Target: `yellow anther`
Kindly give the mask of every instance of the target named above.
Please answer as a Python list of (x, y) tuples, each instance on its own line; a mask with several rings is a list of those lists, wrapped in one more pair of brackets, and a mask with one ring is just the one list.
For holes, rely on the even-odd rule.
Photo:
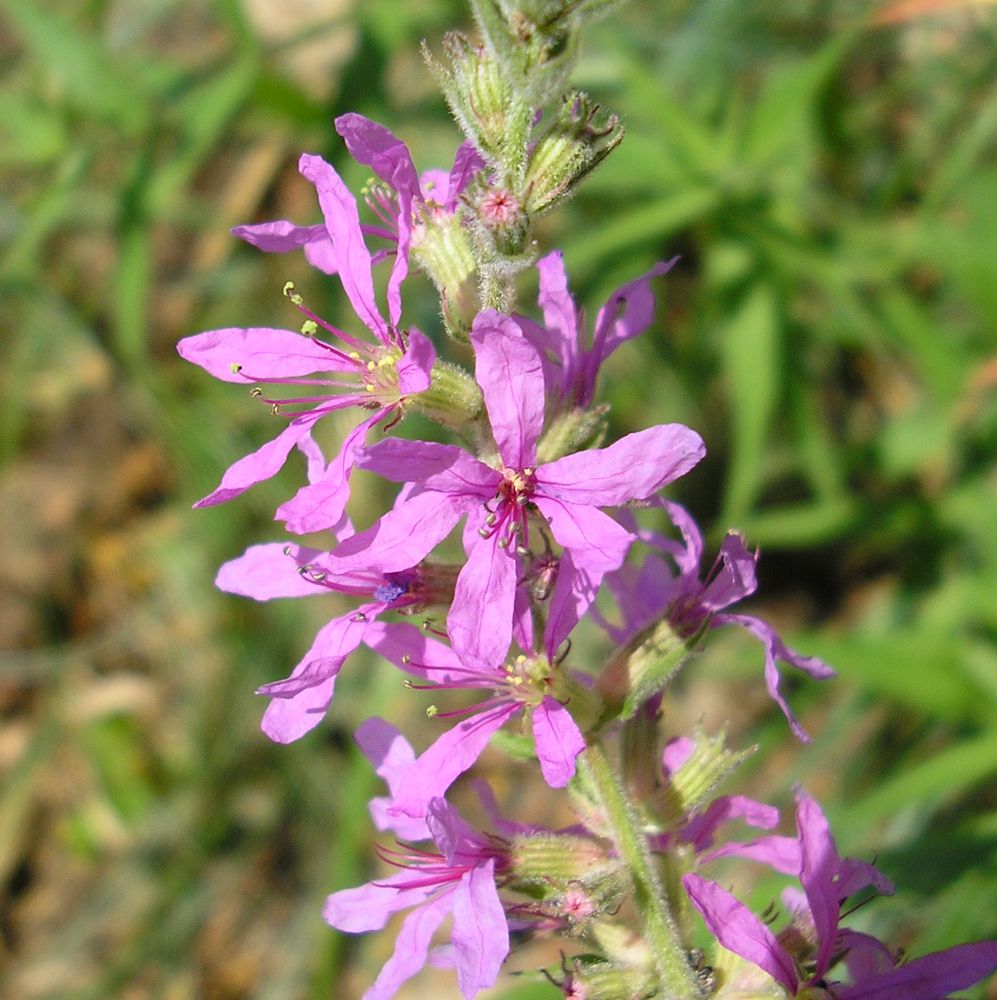
[(318, 331), (318, 324), (312, 320), (306, 320), (301, 327), (301, 334), (307, 337), (313, 337)]

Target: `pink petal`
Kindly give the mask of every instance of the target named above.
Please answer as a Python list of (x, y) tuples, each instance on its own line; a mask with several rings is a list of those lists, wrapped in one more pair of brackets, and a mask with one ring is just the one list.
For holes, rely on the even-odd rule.
[(549, 658), (554, 659), (561, 645), (594, 601), (604, 574), (598, 565), (591, 567), (586, 566), (584, 556), (581, 557), (582, 567), (577, 566), (570, 550), (566, 550), (560, 559), (557, 577), (549, 605), (547, 625), (545, 631), (545, 649)]
[(436, 359), (436, 350), (431, 340), (414, 327), (407, 332), (408, 344), (405, 354), (397, 361), (398, 389), (400, 395), (410, 395), (424, 391), (430, 387), (432, 369)]
[(759, 838), (749, 843), (731, 842), (709, 852), (703, 856), (702, 861), (706, 862), (730, 856), (745, 858), (764, 864), (778, 872), (795, 877), (799, 877), (802, 862), (799, 841), (792, 837), (774, 835)]
[(504, 910), (495, 883), (495, 859), (489, 859), (464, 874), (454, 893), (452, 942), (454, 947), (458, 984), (465, 998), (472, 998), (495, 983), (503, 963), (509, 952), (509, 934)]
[(323, 910), (323, 919), (335, 929), (349, 933), (360, 933), (381, 930), (393, 914), (407, 908), (424, 903), (428, 897), (437, 891), (436, 887), (406, 888), (407, 884), (417, 880), (417, 875), (408, 870), (404, 870), (365, 885), (336, 892), (327, 897)]
[(545, 696), (541, 704), (533, 710), (532, 725), (537, 754), (544, 779), (550, 787), (564, 788), (576, 772), (576, 758), (585, 748), (584, 738), (567, 709), (552, 696)]
[(304, 534), (324, 530), (338, 524), (343, 516), (349, 497), (349, 478), (370, 429), (387, 416), (390, 411), (382, 408), (356, 426), (344, 439), (339, 452), (329, 463), (322, 477), (299, 489), (295, 496), (278, 507), (274, 519), (284, 521), (288, 530), (296, 534)]
[(263, 601), (284, 597), (298, 597), (325, 594), (326, 590), (308, 579), (299, 572), (300, 567), (319, 554), (317, 550), (288, 546), (282, 543), (269, 543), (250, 547), (241, 556), (222, 564), (216, 576), (215, 585), (223, 591)]
[(454, 212), (460, 195), (478, 172), (485, 169), (486, 165), (485, 161), (471, 143), (465, 142), (458, 149), (449, 175), (444, 206), (450, 212)]
[(735, 532), (729, 532), (722, 543), (720, 554), (722, 565), (719, 572), (703, 591), (700, 601), (703, 608), (711, 612), (721, 610), (734, 604), (753, 594), (757, 588), (756, 566), (758, 555), (747, 550), (742, 536)]
[(921, 957), (895, 969), (851, 986), (837, 987), (836, 992), (837, 1000), (896, 1000), (901, 997), (905, 1000), (940, 1000), (951, 992), (966, 988), (978, 982), (997, 969), (997, 941), (984, 941), (976, 943), (965, 944)]
[(193, 505), (196, 509), (211, 506), (231, 500), (256, 484), (272, 477), (282, 468), (289, 453), (302, 438), (309, 433), (310, 428), (322, 414), (313, 413), (295, 419), (275, 438), (230, 466), (216, 489)]
[(626, 436), (606, 448), (577, 452), (542, 466), (537, 472), (537, 481), (546, 495), (588, 506), (616, 506), (634, 499), (646, 498), (685, 473), (705, 456), (705, 447), (698, 434), (681, 424), (658, 425)]
[(825, 816), (816, 801), (801, 791), (797, 791), (796, 820), (801, 851), (800, 882), (806, 894), (817, 935), (816, 978), (822, 977), (829, 967), (838, 927), (840, 907), (840, 899), (834, 882), (841, 860)]
[(407, 147), (389, 129), (358, 114), (352, 113), (337, 117), (335, 124), (337, 130), (344, 139), (351, 154), (357, 162), (371, 167), (377, 176), (395, 190), (398, 198), (398, 247), (388, 287), (388, 297), (391, 323), (397, 327), (401, 314), (400, 286), (407, 273), (414, 200), (422, 200), (419, 179)]
[(304, 153), (299, 160), (299, 170), (315, 187), (338, 264), (338, 273), (344, 289), (356, 314), (383, 344), (387, 343), (388, 329), (377, 307), (371, 275), (371, 260), (364, 241), (355, 200), (335, 170), (320, 157)]
[(280, 380), (303, 376), (318, 372), (356, 370), (354, 365), (335, 354), (319, 340), (286, 330), (273, 328), (224, 328), (204, 332), (182, 339), (177, 345), (178, 353), (186, 360), (201, 367), (217, 379), (251, 387), (257, 379), (270, 378)]
[(420, 971), (427, 962), (429, 947), (436, 930), (453, 908), (453, 892), (450, 891), (414, 910), (403, 922), (396, 941), (394, 952), (379, 974), (373, 985), (365, 992), (363, 1000), (389, 1000), (394, 997), (402, 984)]
[(609, 516), (594, 508), (564, 502), (537, 494), (533, 500), (546, 518), (556, 539), (562, 546), (571, 551), (574, 565), (591, 576), (617, 569), (622, 563), (634, 537)]
[(374, 617), (378, 605), (366, 605), (363, 610), (366, 617), (360, 619), (355, 612), (334, 619), (320, 629), (311, 647), (288, 678), (262, 687), (259, 692), (275, 694), (263, 715), (262, 729), (274, 742), (287, 743), (295, 741), (321, 722), (333, 696), (336, 675), (348, 656), (361, 642), (368, 623), (366, 616)]
[(506, 467), (517, 469), (536, 466), (536, 444), (543, 427), (545, 398), (543, 366), (537, 349), (526, 339), (514, 319), (491, 310), (484, 310), (475, 317), (470, 336), (476, 358), (475, 375), (481, 389), (496, 443)]
[(786, 646), (772, 627), (765, 622), (752, 616), (722, 613), (714, 616), (712, 623), (717, 627), (729, 624), (739, 625), (762, 641), (765, 657), (764, 678), (769, 695), (781, 709), (795, 735), (803, 742), (809, 742), (810, 737), (792, 712), (780, 690), (781, 677), (776, 662), (780, 660), (800, 669), (815, 679), (825, 679), (835, 676), (835, 671), (819, 658), (801, 656)]
[(285, 220), (264, 223), (238, 226), (231, 229), (231, 234), (266, 252), (287, 253), (316, 242), (328, 242), (329, 238), (324, 225), (300, 226)]
[(425, 815), (430, 800), (443, 796), (452, 783), (474, 764), (487, 745), (493, 733), (499, 729), (510, 716), (522, 709), (519, 704), (508, 702), (480, 713), (462, 721), (439, 737), (417, 760), (408, 774), (405, 786), (396, 798), (395, 807), (405, 814), (417, 818)]
[(457, 446), (395, 438), (388, 438), (369, 447), (357, 464), (391, 481), (416, 483), (426, 489), (461, 497), (470, 497), (480, 502), (491, 499), (495, 494), (502, 476)]
[(511, 643), (513, 612), (518, 571), (518, 558), (506, 549), (500, 549), (493, 539), (478, 540), (457, 578), (453, 600), (447, 619), (447, 631), (454, 650), (467, 665), (486, 670), (495, 669), (503, 663)]
[(386, 514), (371, 527), (348, 538), (320, 563), (334, 572), (343, 572), (354, 569), (373, 570), (384, 573), (401, 571), (416, 566), (455, 526), (462, 514), (448, 498), (432, 492), (427, 492), (412, 497)]
[(765, 924), (726, 890), (694, 873), (689, 873), (682, 878), (684, 888), (711, 931), (723, 947), (758, 966), (795, 996), (799, 983), (792, 959)]

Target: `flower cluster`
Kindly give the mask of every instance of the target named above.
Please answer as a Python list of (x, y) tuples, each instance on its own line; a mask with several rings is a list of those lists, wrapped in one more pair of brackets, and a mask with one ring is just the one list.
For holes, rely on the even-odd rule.
[[(303, 252), (314, 267), (337, 278), (358, 320), (357, 328), (341, 331), (310, 310), (292, 286), (284, 290), (304, 318), (300, 331), (265, 328), (211, 330), (181, 341), (179, 353), (215, 377), (251, 388), (285, 425), (272, 441), (235, 463), (197, 507), (225, 502), (278, 472), (295, 447), (307, 459), (308, 481), (275, 512), (292, 537), (252, 547), (218, 572), (219, 588), (258, 600), (349, 594), (357, 606), (325, 624), (289, 677), (264, 685), (263, 731), (280, 744), (296, 740), (321, 723), (350, 654), (364, 644), (402, 672), (409, 688), (454, 704), (430, 707), (438, 737), (418, 755), (391, 723), (368, 718), (355, 736), (390, 792), (370, 802), (374, 824), (398, 840), (379, 855), (396, 873), (328, 897), (323, 916), (331, 926), (352, 934), (382, 929), (392, 915), (405, 910), (394, 952), (365, 996), (388, 999), (428, 961), (455, 967), (459, 989), (468, 999), (495, 982), (510, 948), (510, 932), (562, 936), (573, 954), (548, 978), (575, 1000), (819, 997), (853, 1000), (904, 996), (932, 1000), (980, 979), (997, 964), (997, 943), (970, 945), (903, 964), (880, 941), (842, 926), (840, 904), (861, 887), (890, 892), (887, 879), (865, 862), (840, 858), (818, 805), (800, 791), (794, 838), (769, 833), (750, 843), (719, 839), (731, 821), (770, 831), (780, 822), (776, 809), (742, 796), (715, 796), (714, 789), (748, 755), (728, 749), (722, 735), (662, 736), (660, 705), (670, 679), (713, 628), (738, 624), (762, 641), (766, 688), (799, 739), (807, 738), (780, 689), (780, 662), (821, 680), (833, 674), (823, 661), (794, 652), (765, 621), (729, 609), (756, 590), (756, 555), (732, 532), (704, 575), (702, 537), (690, 513), (661, 493), (705, 458), (703, 439), (680, 423), (646, 427), (606, 444), (606, 408), (594, 403), (603, 363), (654, 319), (654, 282), (675, 264), (663, 263), (614, 292), (589, 329), (569, 290), (561, 253), (530, 259), (528, 226), (619, 141), (595, 126), (598, 111), (581, 99), (545, 120), (538, 82), (519, 108), (509, 76), (529, 71), (549, 89), (564, 70), (539, 28), (523, 65), (496, 58), (495, 24), (483, 18), (488, 46), (449, 41), (457, 65), (446, 93), (468, 135), (449, 172), (418, 174), (406, 146), (385, 127), (350, 114), (335, 123), (352, 156), (375, 173), (363, 211), (334, 168), (316, 155), (301, 157), (300, 173), (315, 189), (322, 221), (309, 226), (282, 221), (239, 227), (236, 234), (265, 252)], [(567, 790), (578, 822), (559, 831), (503, 818), (487, 785), (477, 785), (489, 831), (472, 829), (447, 796), (502, 727), (551, 788)], [(788, 925), (779, 935), (707, 874), (718, 858), (750, 857), (800, 882), (786, 893)], [(403, 323), (402, 288), (412, 265), (430, 275), (439, 291), (443, 324), (474, 371), (442, 357), (445, 343)], [(400, 485), (394, 504), (366, 529), (355, 532), (346, 512), (355, 467)], [(602, 665), (585, 662), (571, 642), (585, 616), (601, 625), (616, 648)], [(327, 461), (316, 430), (324, 414), (358, 408), (360, 420)], [(415, 410), (455, 434), (455, 443), (421, 441), (391, 433)], [(539, 288), (538, 309), (529, 317), (511, 308), (514, 276), (534, 266)], [(710, 962), (693, 946), (695, 907), (720, 947)], [(385, 311), (376, 300), (374, 269), (389, 261)], [(661, 518), (663, 531), (644, 528), (639, 508)], [(501, 94), (501, 116), (482, 117), (495, 93)], [(573, 168), (551, 151), (581, 149)], [(433, 945), (439, 927), (450, 919), (449, 944)], [(293, 538), (321, 531), (324, 543)]]

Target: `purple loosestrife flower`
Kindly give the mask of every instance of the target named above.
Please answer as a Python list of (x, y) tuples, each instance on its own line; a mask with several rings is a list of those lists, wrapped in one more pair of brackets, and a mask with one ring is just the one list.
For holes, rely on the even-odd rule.
[(387, 572), (417, 564), (467, 514), (468, 561), (459, 574), (447, 625), (451, 642), (464, 664), (490, 672), (504, 660), (510, 643), (517, 585), (522, 576), (519, 557), (529, 555), (534, 530), (549, 551), (547, 529), (564, 549), (552, 595), (548, 641), (556, 648), (590, 605), (605, 573), (619, 567), (634, 536), (599, 509), (649, 497), (694, 466), (706, 453), (700, 436), (680, 424), (661, 425), (628, 435), (607, 448), (578, 452), (545, 464), (537, 464), (537, 444), (544, 422), (545, 385), (540, 355), (511, 318), (487, 309), (476, 317), (471, 334), (476, 360), (476, 377), (481, 388), (498, 452), (490, 465), (453, 445), (389, 439), (367, 449), (361, 465), (391, 480), (414, 484), (410, 497), (369, 529), (346, 541), (330, 558), (344, 566), (361, 565)]
[(825, 679), (835, 676), (834, 670), (817, 657), (800, 655), (785, 644), (770, 625), (755, 616), (726, 613), (725, 609), (751, 595), (757, 590), (756, 565), (759, 553), (749, 553), (740, 534), (731, 531), (724, 539), (718, 557), (706, 575), (702, 575), (703, 539), (690, 514), (680, 505), (665, 501), (663, 506), (682, 533), (684, 545), (655, 533), (634, 528), (641, 540), (669, 556), (677, 569), (676, 574), (665, 559), (653, 553), (648, 555), (639, 570), (627, 565), (607, 579), (607, 585), (613, 592), (623, 617), (622, 626), (615, 626), (596, 615), (615, 641), (622, 644), (663, 616), (681, 635), (693, 637), (706, 622), (711, 628), (737, 624), (762, 641), (765, 657), (765, 683), (770, 696), (784, 713), (795, 735), (806, 742), (810, 738), (793, 714), (780, 690), (781, 677), (777, 665), (780, 661), (800, 669), (814, 679)]
[(275, 598), (313, 596), (334, 592), (370, 599), (354, 610), (331, 620), (317, 632), (314, 643), (287, 679), (263, 685), (257, 692), (272, 698), (262, 720), (263, 731), (276, 742), (289, 743), (301, 737), (321, 721), (333, 697), (336, 677), (350, 654), (362, 643), (375, 646), (400, 625), (377, 624), (378, 617), (386, 611), (411, 612), (426, 605), (446, 600), (452, 588), (452, 574), (444, 567), (417, 567), (401, 572), (386, 574), (356, 570), (339, 573), (328, 572), (320, 566), (321, 552), (299, 546), (270, 543), (250, 547), (243, 555), (222, 565), (215, 582), (221, 590), (264, 601)]
[(378, 641), (377, 650), (403, 670), (416, 674), (425, 681), (412, 687), (429, 690), (469, 690), (487, 693), (485, 698), (471, 707), (452, 712), (432, 711), (435, 718), (443, 719), (467, 716), (440, 737), (408, 768), (403, 788), (395, 795), (394, 808), (410, 816), (421, 816), (432, 798), (443, 796), (452, 783), (475, 763), (494, 733), (508, 721), (523, 714), (529, 720), (543, 776), (551, 787), (564, 787), (575, 772), (576, 758), (585, 746), (584, 739), (567, 709), (551, 692), (558, 693), (557, 680), (545, 655), (517, 656), (508, 664), (487, 669), (466, 665), (451, 648), (410, 628), (407, 632), (398, 626), (389, 638)]
[(650, 287), (651, 278), (667, 273), (679, 258), (657, 264), (648, 273), (616, 290), (598, 314), (590, 337), (586, 336), (584, 318), (570, 295), (561, 251), (554, 251), (538, 261), (539, 283), (539, 302), (545, 318), (542, 326), (522, 317), (516, 317), (528, 338), (541, 350), (544, 358), (548, 394), (557, 402), (586, 409), (594, 398), (596, 383), (601, 365), (619, 346), (643, 332), (652, 322), (654, 314), (654, 297)]
[(450, 938), (460, 991), (468, 999), (494, 984), (509, 949), (508, 923), (496, 886), (508, 864), (508, 846), (499, 838), (473, 831), (446, 800), (437, 797), (429, 803), (424, 821), (438, 848), (437, 852), (408, 848), (380, 850), (383, 860), (401, 870), (395, 875), (354, 888), (329, 895), (322, 915), (336, 929), (356, 934), (383, 928), (393, 913), (412, 908), (402, 924), (393, 954), (365, 995), (363, 1000), (387, 1000), (395, 995), (401, 984), (421, 970), (428, 960), (432, 936), (448, 915), (453, 917)]
[[(780, 937), (725, 889), (693, 872), (682, 879), (686, 892), (721, 945), (764, 971), (793, 997), (827, 997), (836, 1000), (944, 1000), (946, 993), (972, 985), (997, 967), (997, 942), (980, 942), (929, 955), (899, 967), (884, 946), (873, 937), (840, 927), (842, 902), (868, 884), (881, 893), (892, 893), (892, 884), (869, 863), (839, 856), (824, 815), (815, 801), (799, 791), (796, 816), (797, 838), (766, 837), (748, 845), (729, 845), (714, 852), (713, 857), (736, 855), (755, 858), (781, 871), (798, 876), (804, 893), (787, 895), (793, 905), (793, 926)], [(827, 978), (830, 970), (842, 958), (853, 982), (845, 984)]]
[[(384, 320), (376, 303), (371, 272), (372, 261), (363, 240), (356, 203), (335, 170), (319, 157), (305, 154), (300, 159), (300, 172), (315, 186), (330, 241), (328, 250), (355, 313), (374, 336), (373, 344), (335, 328), (308, 310), (293, 291), (289, 296), (308, 318), (304, 329), (315, 335), (320, 327), (328, 333), (330, 341), (272, 328), (225, 328), (187, 337), (178, 344), (179, 354), (221, 380), (255, 387), (253, 391), (289, 419), (288, 426), (276, 438), (230, 467), (217, 488), (194, 506), (208, 506), (227, 501), (278, 472), (293, 447), (307, 440), (314, 425), (324, 414), (355, 405), (371, 413), (346, 439), (339, 454), (317, 480), (304, 487), (276, 513), (296, 534), (321, 530), (335, 524), (342, 515), (348, 495), (348, 477), (369, 429), (390, 415), (402, 416), (407, 398), (428, 389), (436, 354), (430, 339), (417, 330), (400, 331), (401, 300), (397, 281), (389, 284), (389, 321)], [(304, 387), (306, 394), (282, 399), (266, 395), (262, 386)], [(398, 256), (392, 279), (405, 276)]]
[[(413, 237), (417, 243), (424, 222), (453, 215), (462, 193), (476, 173), (485, 167), (484, 161), (470, 143), (465, 143), (458, 149), (451, 171), (430, 170), (418, 175), (407, 146), (387, 128), (358, 114), (350, 113), (336, 119), (335, 126), (355, 161), (372, 169), (382, 184), (371, 187), (365, 199), (381, 225), (361, 225), (362, 231), (369, 236), (383, 239), (394, 245), (395, 263), (390, 285), (396, 289), (404, 278)], [(324, 225), (300, 226), (288, 221), (279, 221), (234, 227), (233, 234), (263, 251), (281, 253), (303, 248), (310, 264), (332, 275), (339, 269), (340, 261), (333, 249), (333, 237)], [(374, 257), (375, 263), (387, 254), (380, 250)]]

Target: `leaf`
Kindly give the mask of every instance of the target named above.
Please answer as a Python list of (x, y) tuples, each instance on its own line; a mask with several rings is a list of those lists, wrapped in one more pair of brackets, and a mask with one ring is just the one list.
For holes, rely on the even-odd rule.
[(769, 286), (758, 283), (751, 289), (723, 331), (723, 362), (729, 396), (732, 451), (726, 486), (723, 523), (742, 524), (761, 486), (766, 465), (766, 441), (777, 399), (783, 364), (780, 354), (779, 324), (774, 293)]

